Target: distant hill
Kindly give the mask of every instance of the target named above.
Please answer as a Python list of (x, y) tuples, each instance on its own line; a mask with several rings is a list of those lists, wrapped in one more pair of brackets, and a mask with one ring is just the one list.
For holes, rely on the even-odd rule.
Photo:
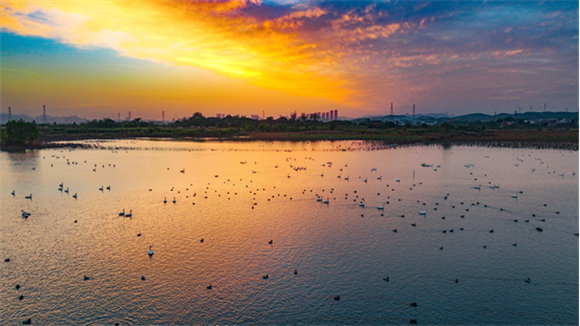
[(468, 114), (459, 116), (452, 118), (445, 118), (441, 120), (450, 120), (456, 122), (490, 121), (494, 121), (500, 119), (504, 119), (508, 117), (511, 117), (515, 119), (533, 120), (544, 119), (578, 119), (580, 113), (576, 112), (552, 112), (548, 111), (544, 112), (525, 112), (524, 113), (512, 114), (503, 113), (495, 115), (490, 115), (479, 113)]
[[(410, 114), (406, 114), (404, 115), (374, 115), (364, 116), (359, 118), (349, 119), (354, 121), (367, 119), (375, 121), (380, 121), (403, 120), (409, 120), (413, 118)], [(445, 118), (449, 115), (438, 113), (432, 113), (430, 114), (416, 114), (415, 119), (423, 120), (428, 119), (432, 119)]]

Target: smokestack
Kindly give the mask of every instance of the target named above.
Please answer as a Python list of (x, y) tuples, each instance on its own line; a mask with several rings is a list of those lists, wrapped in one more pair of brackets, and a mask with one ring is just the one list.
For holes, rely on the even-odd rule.
[(393, 114), (393, 103), (391, 103), (390, 115), (392, 116)]
[(533, 106), (531, 104), (530, 109), (530, 111), (533, 111)]
[(11, 119), (11, 107), (8, 107), (8, 121), (12, 120)]
[(43, 118), (45, 125), (47, 122), (46, 113), (46, 109), (44, 104), (43, 107)]
[(118, 120), (120, 120), (120, 113), (118, 113)]
[(164, 112), (163, 110), (162, 112), (162, 122), (164, 122), (165, 121)]
[(547, 103), (544, 103), (544, 111), (546, 111), (547, 105)]
[(128, 119), (131, 120), (131, 111), (129, 111), (128, 114)]
[(413, 104), (413, 111), (412, 116), (414, 120), (415, 117), (415, 104)]

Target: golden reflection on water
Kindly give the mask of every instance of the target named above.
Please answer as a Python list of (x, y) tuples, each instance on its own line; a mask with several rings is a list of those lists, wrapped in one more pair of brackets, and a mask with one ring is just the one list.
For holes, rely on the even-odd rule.
[[(99, 143), (109, 150), (46, 150), (21, 154), (2, 153), (2, 216), (0, 245), (4, 256), (12, 258), (2, 271), (3, 320), (16, 324), (31, 316), (35, 322), (47, 324), (76, 324), (120, 322), (142, 324), (168, 323), (187, 324), (210, 323), (406, 323), (413, 317), (428, 323), (482, 323), (542, 323), (547, 312), (555, 323), (567, 323), (577, 317), (578, 252), (577, 239), (578, 196), (577, 153), (543, 150), (418, 147), (371, 151), (351, 142), (291, 143), (203, 143), (140, 141)], [(525, 287), (524, 278), (531, 277), (539, 287)], [(408, 302), (420, 301), (422, 309), (408, 309)], [(27, 220), (20, 218), (21, 208), (32, 214)], [(12, 300), (17, 293), (25, 293), (26, 300)], [(471, 309), (463, 305), (469, 299), (478, 303)], [(61, 181), (70, 194), (57, 190)], [(508, 308), (519, 312), (515, 315), (502, 313)], [(123, 209), (133, 218), (118, 216)], [(501, 184), (500, 189), (490, 189), (489, 184)], [(422, 167), (420, 163), (434, 163), (433, 167)], [(329, 201), (328, 205), (317, 201), (318, 197)], [(13, 290), (16, 283), (23, 285), (21, 290)], [(32, 201), (23, 197), (33, 192)], [(332, 299), (341, 294), (340, 304)], [(510, 196), (522, 191), (517, 200)], [(149, 245), (155, 253), (148, 257)]]

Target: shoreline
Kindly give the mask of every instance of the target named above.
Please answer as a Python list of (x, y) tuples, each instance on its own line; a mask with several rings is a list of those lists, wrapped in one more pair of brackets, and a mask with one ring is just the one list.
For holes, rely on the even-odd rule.
[(578, 151), (578, 131), (547, 130), (541, 131), (517, 130), (494, 130), (483, 133), (455, 133), (446, 135), (438, 133), (419, 134), (409, 133), (359, 133), (337, 132), (255, 132), (230, 136), (210, 137), (133, 137), (119, 134), (85, 134), (44, 136), (34, 143), (21, 146), (3, 146), (1, 150), (11, 152), (21, 152), (27, 150), (35, 150), (55, 148), (94, 148), (93, 145), (74, 143), (78, 141), (93, 140), (114, 140), (129, 139), (167, 141), (190, 141), (194, 142), (217, 141), (247, 142), (252, 141), (288, 141), (292, 142), (313, 141), (366, 141), (373, 143), (374, 147), (391, 147), (395, 145), (415, 145), (470, 146), (501, 147), (550, 149), (560, 149)]

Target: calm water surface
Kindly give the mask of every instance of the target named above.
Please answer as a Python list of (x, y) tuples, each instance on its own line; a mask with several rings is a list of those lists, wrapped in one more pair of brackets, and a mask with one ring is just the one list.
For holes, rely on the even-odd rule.
[[(412, 147), (377, 150), (357, 150), (366, 147), (362, 143), (342, 142), (298, 143), (265, 143), (118, 141), (99, 143), (101, 150), (45, 150), (22, 153), (1, 153), (0, 264), (0, 323), (14, 326), (29, 318), (36, 324), (408, 324), (411, 318), (422, 324), (578, 324), (578, 158), (578, 153), (554, 150), (496, 149), (477, 147)], [(118, 216), (124, 209), (132, 218)], [(32, 214), (22, 219), (21, 209)], [(148, 257), (149, 245), (155, 254)]]

